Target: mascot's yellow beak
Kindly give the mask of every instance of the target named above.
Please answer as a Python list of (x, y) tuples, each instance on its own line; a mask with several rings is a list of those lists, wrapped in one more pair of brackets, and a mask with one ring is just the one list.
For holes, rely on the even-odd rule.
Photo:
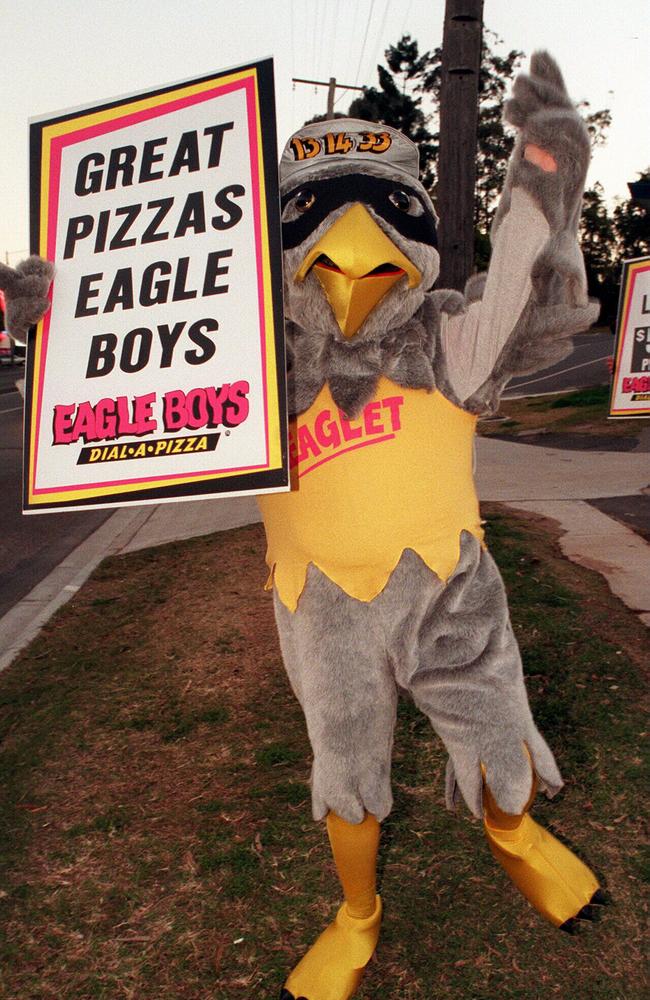
[(302, 282), (312, 267), (323, 288), (343, 335), (347, 338), (353, 337), (368, 315), (394, 284), (406, 275), (409, 287), (416, 287), (421, 281), (421, 274), (413, 264), (392, 242), (361, 204), (357, 203), (349, 208), (311, 249), (293, 279)]

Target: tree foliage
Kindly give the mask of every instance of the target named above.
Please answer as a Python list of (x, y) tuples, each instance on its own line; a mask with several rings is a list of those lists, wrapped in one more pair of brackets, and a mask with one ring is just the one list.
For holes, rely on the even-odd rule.
[[(630, 198), (616, 206), (614, 210), (614, 225), (620, 248), (622, 257), (626, 259), (643, 256), (650, 255), (650, 210), (636, 203)], [(639, 180), (650, 182), (650, 166), (639, 174)]]
[(589, 112), (590, 102), (586, 101), (582, 101), (577, 105), (578, 109), (584, 109), (583, 118), (587, 127), (591, 139), (592, 149), (605, 145), (607, 141), (607, 131), (612, 121), (611, 113), (609, 109), (603, 109), (593, 112)]
[[(435, 163), (439, 142), (439, 123), (438, 114), (442, 69), (442, 48), (420, 53), (417, 41), (407, 34), (385, 51), (386, 66), (377, 66), (379, 86), (364, 88), (363, 95), (351, 103), (349, 115), (387, 124), (401, 130), (420, 146), (420, 168), (425, 186), (435, 195)], [(504, 181), (508, 162), (514, 143), (514, 131), (503, 123), (503, 108), (507, 94), (525, 55), (515, 48), (502, 55), (498, 49), (501, 40), (487, 28), (483, 30), (480, 72), (475, 219), (477, 233), (477, 264), (483, 267), (489, 257), (489, 241), (487, 236)], [(588, 102), (582, 102), (583, 116), (595, 146), (605, 143), (611, 115), (608, 109), (591, 111)]]
[[(425, 186), (435, 191), (435, 164), (439, 143), (439, 118), (438, 114), (442, 69), (442, 48), (420, 53), (418, 43), (407, 34), (385, 52), (387, 67), (377, 66), (379, 87), (364, 88), (363, 96), (352, 102), (349, 111), (350, 115), (384, 123), (400, 129), (420, 146), (420, 164)], [(514, 134), (503, 125), (503, 106), (506, 93), (523, 58), (523, 52), (512, 50), (504, 56), (493, 49), (500, 40), (491, 32), (484, 29), (479, 84), (479, 109), (477, 171), (476, 222), (479, 229), (487, 233), (505, 176), (508, 160), (514, 141)]]
[[(621, 262), (626, 259), (650, 255), (650, 210), (637, 203), (631, 197), (618, 203), (611, 214), (605, 201), (602, 186), (598, 183), (585, 192), (580, 227), (581, 243), (587, 274), (589, 293), (601, 301), (601, 321), (613, 327), (616, 317), (621, 269)], [(639, 179), (650, 181), (650, 167), (639, 174)]]
[[(406, 33), (385, 51), (386, 65), (378, 65), (378, 86), (365, 88), (361, 97), (352, 102), (348, 115), (396, 127), (419, 145), (422, 181), (435, 199), (435, 165), (439, 144), (439, 104), (442, 69), (442, 48), (421, 52), (417, 41)], [(498, 49), (500, 41), (494, 33), (484, 28), (479, 86), (479, 105), (475, 213), (476, 235), (476, 266), (484, 270), (489, 260), (489, 230), (506, 174), (508, 160), (514, 144), (514, 131), (503, 123), (503, 107), (508, 91), (524, 57), (516, 48), (502, 55)], [(585, 195), (581, 227), (581, 238), (590, 293), (601, 300), (603, 320), (613, 325), (616, 313), (621, 260), (650, 254), (650, 211), (628, 198), (609, 211), (601, 184), (596, 183)], [(611, 115), (608, 109), (592, 110), (589, 102), (583, 101), (579, 106), (594, 148), (606, 144)], [(639, 175), (641, 180), (650, 180), (650, 167)]]
[(613, 324), (616, 315), (617, 289), (615, 276), (616, 240), (614, 224), (607, 207), (602, 186), (597, 181), (594, 187), (584, 192), (583, 209), (580, 224), (580, 239), (585, 264), (589, 294), (601, 302), (601, 322)]
[(424, 185), (430, 189), (434, 183), (433, 167), (438, 150), (438, 135), (429, 128), (434, 116), (423, 109), (423, 96), (426, 92), (424, 84), (430, 71), (429, 67), (433, 57), (426, 51), (421, 57), (417, 42), (407, 34), (402, 37), (395, 46), (390, 46), (384, 54), (389, 67), (377, 66), (379, 86), (364, 88), (363, 95), (352, 102), (348, 112), (350, 116), (389, 125), (401, 131), (419, 145), (420, 154), (420, 167)]

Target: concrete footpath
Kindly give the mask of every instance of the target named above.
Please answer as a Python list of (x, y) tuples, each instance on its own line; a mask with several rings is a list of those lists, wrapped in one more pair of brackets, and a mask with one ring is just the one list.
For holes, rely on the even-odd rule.
[(194, 501), (120, 508), (89, 537), (75, 549), (25, 597), (0, 619), (0, 671), (4, 670), (16, 656), (38, 633), (54, 612), (71, 598), (105, 557), (234, 528), (261, 520), (255, 499), (246, 497), (203, 501)]
[[(480, 500), (504, 502), (513, 508), (537, 513), (556, 521), (563, 532), (560, 543), (565, 556), (604, 575), (612, 591), (650, 627), (650, 545), (636, 532), (591, 506), (587, 501), (612, 497), (650, 495), (650, 448), (645, 433), (638, 449), (631, 452), (566, 450), (480, 437), (477, 446), (477, 481)], [(50, 618), (80, 587), (104, 557), (234, 528), (261, 520), (255, 499), (246, 497), (126, 508), (120, 509), (0, 620), (0, 670), (5, 669)]]

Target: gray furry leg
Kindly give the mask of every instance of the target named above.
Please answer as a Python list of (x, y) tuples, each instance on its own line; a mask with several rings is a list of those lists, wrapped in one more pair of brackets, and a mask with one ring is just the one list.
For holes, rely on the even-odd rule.
[(314, 757), (312, 773), (312, 799), (314, 818), (321, 819), (331, 810), (348, 822), (360, 823), (367, 811), (382, 821), (391, 810), (390, 767), (397, 698), (396, 686), (386, 658), (383, 636), (372, 606), (352, 599), (314, 568), (310, 567), (308, 579), (296, 612), (289, 612), (274, 592), (276, 619), (285, 666), (294, 691), (303, 709)]
[(505, 590), (496, 564), (475, 539), (464, 534), (459, 565), (442, 593), (430, 606), (421, 623), (419, 661), (414, 673), (408, 679), (408, 687), (418, 707), (425, 712), (451, 755), (447, 775), (447, 802), (453, 805), (458, 786), (470, 810), (482, 818), (482, 766), (485, 770), (485, 779), (500, 809), (513, 814), (523, 812), (530, 795), (532, 783), (531, 759), (542, 789), (553, 795), (563, 785), (552, 754), (534, 724), (527, 700), (520, 655), (509, 619)]

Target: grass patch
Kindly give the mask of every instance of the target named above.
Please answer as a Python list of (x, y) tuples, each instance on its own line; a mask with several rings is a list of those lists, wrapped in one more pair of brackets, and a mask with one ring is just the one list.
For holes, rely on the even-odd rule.
[[(108, 560), (0, 680), (0, 996), (15, 1000), (31, 997), (243, 1000), (276, 996), (287, 971), (335, 911), (339, 895), (323, 828), (310, 821), (309, 750), (302, 717), (282, 671), (269, 594), (262, 592), (264, 539), (258, 525), (236, 531)], [(495, 505), (488, 509), (489, 542), (509, 589), (513, 626), (521, 644), (532, 707), (569, 783), (556, 802), (538, 801), (536, 815), (590, 859), (616, 901), (605, 921), (579, 939), (562, 936), (532, 912), (491, 859), (478, 824), (465, 814), (450, 815), (443, 808), (444, 751), (423, 716), (409, 703), (400, 703), (393, 767), (395, 807), (383, 830), (380, 873), (386, 913), (381, 945), (357, 1000), (490, 999), (640, 1000), (642, 996), (642, 883), (650, 868), (642, 844), (645, 766), (642, 668), (648, 633), (611, 595), (599, 577), (564, 561), (541, 518), (514, 518)]]
[(271, 768), (280, 767), (296, 763), (300, 758), (300, 751), (292, 748), (283, 743), (274, 743), (255, 751), (255, 762), (263, 768)]
[(553, 400), (550, 405), (550, 409), (554, 409), (570, 407), (590, 407), (608, 405), (610, 392), (608, 386), (594, 386), (572, 392)]
[(479, 421), (479, 432), (484, 436), (507, 433), (525, 437), (537, 433), (568, 433), (613, 438), (637, 438), (642, 428), (640, 420), (609, 420), (609, 386), (600, 385), (569, 392), (540, 397), (502, 400), (497, 417)]

